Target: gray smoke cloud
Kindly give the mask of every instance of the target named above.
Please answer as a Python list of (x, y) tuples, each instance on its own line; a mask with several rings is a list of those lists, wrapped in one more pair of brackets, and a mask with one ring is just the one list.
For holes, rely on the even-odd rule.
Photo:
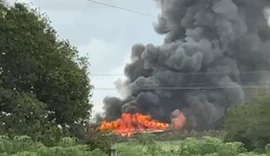
[(131, 59), (132, 63), (126, 65), (124, 72), (128, 80), (119, 85), (128, 88), (128, 94), (125, 100), (114, 97), (106, 97), (104, 100), (105, 120), (112, 120), (120, 117), (122, 112), (140, 112), (150, 114), (153, 118), (165, 121), (170, 121), (171, 112), (177, 109), (181, 110), (185, 115), (190, 126), (195, 129), (207, 129), (214, 128), (222, 119), (226, 113), (226, 109), (233, 105), (242, 105), (253, 92), (245, 87), (262, 84), (269, 80), (270, 56), (270, 30), (268, 26), (265, 9), (270, 3), (268, 0), (156, 0), (161, 10), (161, 14), (157, 22), (154, 26), (155, 31), (165, 37), (163, 44), (158, 46), (150, 44), (146, 45), (136, 44), (132, 47), (131, 54)]

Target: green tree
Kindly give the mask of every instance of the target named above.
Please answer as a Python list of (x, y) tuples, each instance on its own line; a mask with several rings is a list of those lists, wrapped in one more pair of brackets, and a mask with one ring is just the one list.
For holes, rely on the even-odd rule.
[(0, 129), (2, 133), (15, 134), (26, 134), (31, 136), (35, 133), (41, 133), (41, 135), (58, 131), (56, 125), (60, 125), (65, 128), (84, 123), (89, 119), (91, 112), (92, 105), (89, 100), (92, 88), (88, 75), (88, 69), (89, 65), (86, 57), (80, 57), (75, 47), (71, 46), (69, 42), (65, 40), (59, 40), (54, 29), (50, 25), (50, 21), (45, 16), (21, 3), (16, 3), (13, 5), (8, 5), (2, 0), (0, 0), (0, 125)]
[(270, 95), (267, 93), (261, 93), (250, 103), (243, 106), (239, 106), (235, 108), (233, 108), (228, 112), (228, 116), (225, 123), (225, 129), (227, 132), (225, 139), (229, 141), (240, 141), (244, 143), (249, 150), (260, 149), (264, 149), (265, 145), (270, 142)]

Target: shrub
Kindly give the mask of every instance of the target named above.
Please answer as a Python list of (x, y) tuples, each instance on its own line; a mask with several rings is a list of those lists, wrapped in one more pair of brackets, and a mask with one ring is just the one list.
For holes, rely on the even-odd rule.
[(270, 142), (270, 119), (269, 121), (270, 115), (270, 94), (261, 94), (256, 98), (249, 104), (243, 106), (239, 106), (231, 109), (228, 113), (228, 116), (225, 122), (225, 130), (227, 131), (227, 135), (225, 137), (225, 141), (239, 141), (243, 142), (248, 150), (252, 150), (256, 149), (259, 150), (263, 150), (266, 144)]
[(115, 147), (119, 153), (119, 156), (139, 156), (143, 155), (150, 156), (179, 156), (177, 155), (186, 156), (237, 156), (241, 155), (244, 156), (253, 155), (251, 156), (257, 155), (261, 155), (257, 153), (253, 152), (254, 153), (248, 153), (246, 147), (245, 149), (243, 143), (237, 142), (223, 142), (220, 138), (207, 137), (203, 137), (199, 139), (193, 138), (187, 138), (183, 140), (173, 141), (164, 141), (160, 142), (151, 140), (152, 141), (148, 141), (148, 136), (143, 137), (138, 138), (140, 139), (146, 138), (147, 140), (144, 141), (140, 140), (117, 144)]
[(0, 139), (0, 156), (89, 156), (93, 155), (98, 156), (103, 156), (107, 155), (106, 153), (98, 149), (94, 150), (90, 150), (88, 146), (76, 143), (76, 140), (71, 138), (62, 138), (60, 142), (55, 146), (51, 147), (47, 147), (44, 145), (40, 143), (32, 141), (30, 137), (26, 136), (18, 136), (11, 139), (6, 136), (1, 136)]

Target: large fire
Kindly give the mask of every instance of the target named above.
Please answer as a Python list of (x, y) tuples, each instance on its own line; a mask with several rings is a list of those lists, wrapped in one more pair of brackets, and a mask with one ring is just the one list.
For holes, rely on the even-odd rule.
[[(146, 131), (164, 130), (169, 127), (169, 124), (155, 120), (152, 120), (150, 116), (149, 115), (145, 115), (138, 113), (133, 114), (131, 113), (123, 113), (121, 117), (121, 118), (118, 119), (113, 121), (104, 121), (100, 124), (99, 129), (102, 131), (110, 131), (115, 134), (121, 135), (125, 137), (129, 137), (133, 135), (134, 133), (138, 133)], [(181, 129), (183, 126), (186, 120), (184, 116), (181, 112), (177, 110), (178, 111), (173, 111), (175, 112), (172, 118), (172, 120), (171, 127), (175, 129)]]
[(120, 135), (129, 137), (133, 135), (135, 133), (142, 132), (148, 130), (163, 130), (167, 128), (169, 124), (161, 122), (155, 120), (151, 120), (151, 118), (149, 115), (145, 115), (138, 113), (133, 114), (129, 113), (123, 113), (121, 117), (121, 118), (118, 119), (113, 121), (103, 121), (100, 126), (99, 129), (102, 131), (111, 131), (116, 134), (120, 134)]

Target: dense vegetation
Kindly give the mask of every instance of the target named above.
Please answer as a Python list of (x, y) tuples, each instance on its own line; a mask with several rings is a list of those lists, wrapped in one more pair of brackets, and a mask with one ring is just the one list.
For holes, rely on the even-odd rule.
[(90, 151), (88, 147), (89, 146), (78, 144), (77, 144), (75, 139), (67, 138), (63, 138), (53, 147), (47, 147), (40, 143), (34, 142), (30, 139), (32, 138), (26, 136), (14, 137), (14, 139), (10, 139), (6, 136), (1, 136), (0, 139), (0, 156), (89, 156), (93, 155), (100, 156), (106, 155), (107, 154), (99, 150), (94, 150)]
[(249, 150), (255, 150), (253, 149), (259, 150), (263, 148), (266, 144), (270, 142), (270, 95), (266, 92), (262, 92), (250, 103), (244, 106), (233, 108), (229, 111), (227, 117), (225, 125), (225, 130), (227, 131), (227, 135), (225, 136), (225, 140), (230, 141), (240, 141), (244, 143)]
[[(252, 155), (259, 155), (261, 154), (251, 152), (247, 152), (242, 143), (238, 142), (229, 142), (225, 143), (221, 140), (217, 138), (205, 137), (200, 138), (202, 139), (188, 138), (184, 140), (156, 142), (150, 139), (146, 139), (143, 137), (131, 142), (124, 143), (115, 145), (115, 148), (118, 149), (120, 156), (132, 156), (136, 155), (139, 156), (146, 155), (153, 156), (174, 156), (178, 155), (189, 156), (198, 156), (202, 155), (213, 156), (234, 156), (239, 155), (243, 156)], [(269, 154), (267, 150), (263, 155)]]
[[(135, 140), (123, 143), (117, 144), (114, 147), (118, 153), (119, 156), (179, 156), (177, 155), (186, 156), (198, 156), (202, 155), (209, 156), (252, 156), (256, 155), (261, 156), (265, 155), (270, 154), (270, 149), (266, 149), (266, 151), (264, 154), (260, 154), (252, 152), (247, 152), (242, 143), (236, 142), (232, 142), (224, 143), (220, 139), (208, 137), (204, 137), (201, 139), (188, 138), (184, 140), (180, 141), (173, 141), (157, 142), (150, 139), (146, 139), (142, 137)], [(58, 143), (53, 147), (47, 147), (40, 143), (33, 142), (30, 137), (25, 136), (17, 137), (10, 139), (6, 136), (0, 136), (0, 155), (3, 156), (94, 156), (104, 156), (108, 154), (98, 149), (94, 150), (89, 150), (88, 146), (76, 143), (76, 140), (69, 138), (64, 138)]]
[(58, 39), (55, 31), (50, 25), (49, 19), (22, 4), (8, 5), (4, 1), (0, 0), (0, 136), (0, 156), (75, 156), (102, 156), (107, 155), (108, 149), (117, 141), (125, 141), (114, 145), (120, 156), (134, 156), (138, 155), (155, 156), (179, 155), (188, 156), (194, 155), (223, 156), (229, 156), (265, 155), (270, 154), (270, 109), (270, 94), (260, 94), (252, 101), (246, 105), (233, 108), (228, 112), (224, 131), (190, 132), (184, 130), (151, 136), (142, 135), (133, 140), (114, 137), (105, 137), (100, 132), (93, 130), (84, 132), (91, 113), (92, 104), (90, 102), (92, 86), (88, 77), (88, 66), (87, 58), (78, 56), (78, 51), (67, 41)]
[(35, 140), (42, 140), (48, 144), (58, 140), (62, 135), (77, 135), (72, 128), (76, 128), (80, 127), (89, 119), (92, 106), (89, 100), (92, 88), (88, 76), (88, 64), (86, 58), (78, 56), (78, 51), (66, 41), (59, 40), (54, 29), (50, 25), (49, 20), (35, 10), (30, 9), (24, 5), (19, 3), (12, 5), (7, 5), (4, 0), (0, 0), (0, 126), (0, 133), (12, 136), (17, 135), (29, 135)]

